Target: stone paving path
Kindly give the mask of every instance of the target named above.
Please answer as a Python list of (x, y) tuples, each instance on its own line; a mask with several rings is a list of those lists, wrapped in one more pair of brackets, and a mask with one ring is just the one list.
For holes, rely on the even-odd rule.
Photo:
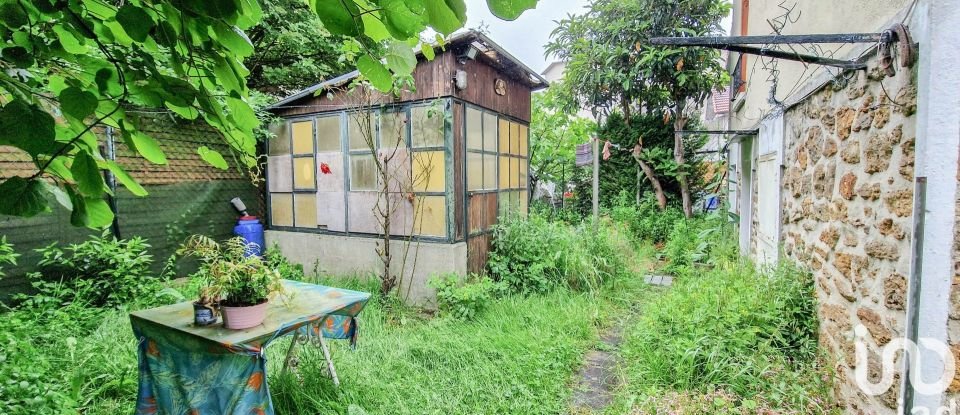
[[(608, 406), (612, 403), (614, 391), (618, 385), (617, 371), (619, 346), (622, 341), (624, 320), (620, 320), (616, 324), (601, 335), (601, 345), (586, 354), (583, 365), (575, 376), (576, 382), (573, 393), (571, 407), (571, 414), (585, 414), (603, 411)], [(663, 287), (668, 287), (672, 285), (673, 277), (662, 275), (646, 275), (643, 280), (648, 284)]]

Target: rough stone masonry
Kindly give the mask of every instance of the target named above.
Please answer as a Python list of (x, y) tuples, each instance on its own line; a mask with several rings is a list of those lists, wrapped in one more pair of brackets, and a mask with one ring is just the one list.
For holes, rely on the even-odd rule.
[(899, 375), (895, 378), (894, 387), (879, 396), (866, 396), (855, 383), (854, 327), (862, 324), (868, 331), (868, 375), (873, 382), (880, 381), (881, 347), (904, 334), (907, 282), (910, 266), (916, 98), (916, 82), (910, 70), (901, 68), (895, 76), (885, 76), (875, 57), (868, 62), (870, 71), (842, 74), (803, 102), (785, 112), (784, 187), (782, 194), (782, 233), (784, 254), (814, 272), (819, 302), (820, 344), (832, 356), (836, 371), (835, 396), (848, 413), (893, 414), (897, 406)]

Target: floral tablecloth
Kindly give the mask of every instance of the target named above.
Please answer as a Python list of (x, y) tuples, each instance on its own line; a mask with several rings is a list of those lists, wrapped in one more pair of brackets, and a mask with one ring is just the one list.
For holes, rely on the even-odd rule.
[(220, 323), (204, 327), (194, 326), (192, 302), (186, 302), (130, 313), (131, 325), (139, 343), (139, 386), (136, 414), (273, 414), (273, 409), (266, 381), (266, 358), (263, 351), (273, 340), (297, 330), (306, 333), (323, 334), (326, 338), (355, 339), (357, 327), (354, 317), (362, 310), (371, 294), (300, 282), (284, 280), (285, 297), (271, 300), (264, 323), (254, 328), (243, 330), (227, 330)]

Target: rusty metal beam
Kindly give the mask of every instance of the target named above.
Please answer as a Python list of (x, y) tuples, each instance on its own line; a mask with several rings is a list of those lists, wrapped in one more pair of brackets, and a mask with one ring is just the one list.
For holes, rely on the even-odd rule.
[(722, 135), (726, 135), (730, 134), (739, 135), (756, 135), (758, 132), (758, 130), (678, 130), (677, 133), (684, 134), (699, 134)]
[(703, 46), (712, 47), (732, 45), (757, 45), (780, 44), (827, 43), (873, 43), (894, 41), (896, 36), (890, 31), (878, 33), (816, 34), (790, 35), (729, 36), (678, 37), (658, 37), (650, 39), (652, 45), (692, 46)]
[(745, 46), (727, 45), (716, 45), (714, 46), (704, 46), (736, 52), (748, 54), (802, 62), (805, 63), (837, 67), (845, 69), (857, 70), (866, 69), (867, 65), (862, 62), (839, 60), (835, 59), (784, 51)]

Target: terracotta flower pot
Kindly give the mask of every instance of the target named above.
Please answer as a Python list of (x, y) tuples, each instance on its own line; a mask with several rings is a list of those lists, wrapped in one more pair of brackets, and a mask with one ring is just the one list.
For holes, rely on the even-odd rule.
[(240, 307), (221, 306), (221, 312), (224, 322), (224, 327), (231, 329), (247, 329), (259, 325), (265, 320), (268, 303), (266, 301), (260, 304), (252, 306)]

